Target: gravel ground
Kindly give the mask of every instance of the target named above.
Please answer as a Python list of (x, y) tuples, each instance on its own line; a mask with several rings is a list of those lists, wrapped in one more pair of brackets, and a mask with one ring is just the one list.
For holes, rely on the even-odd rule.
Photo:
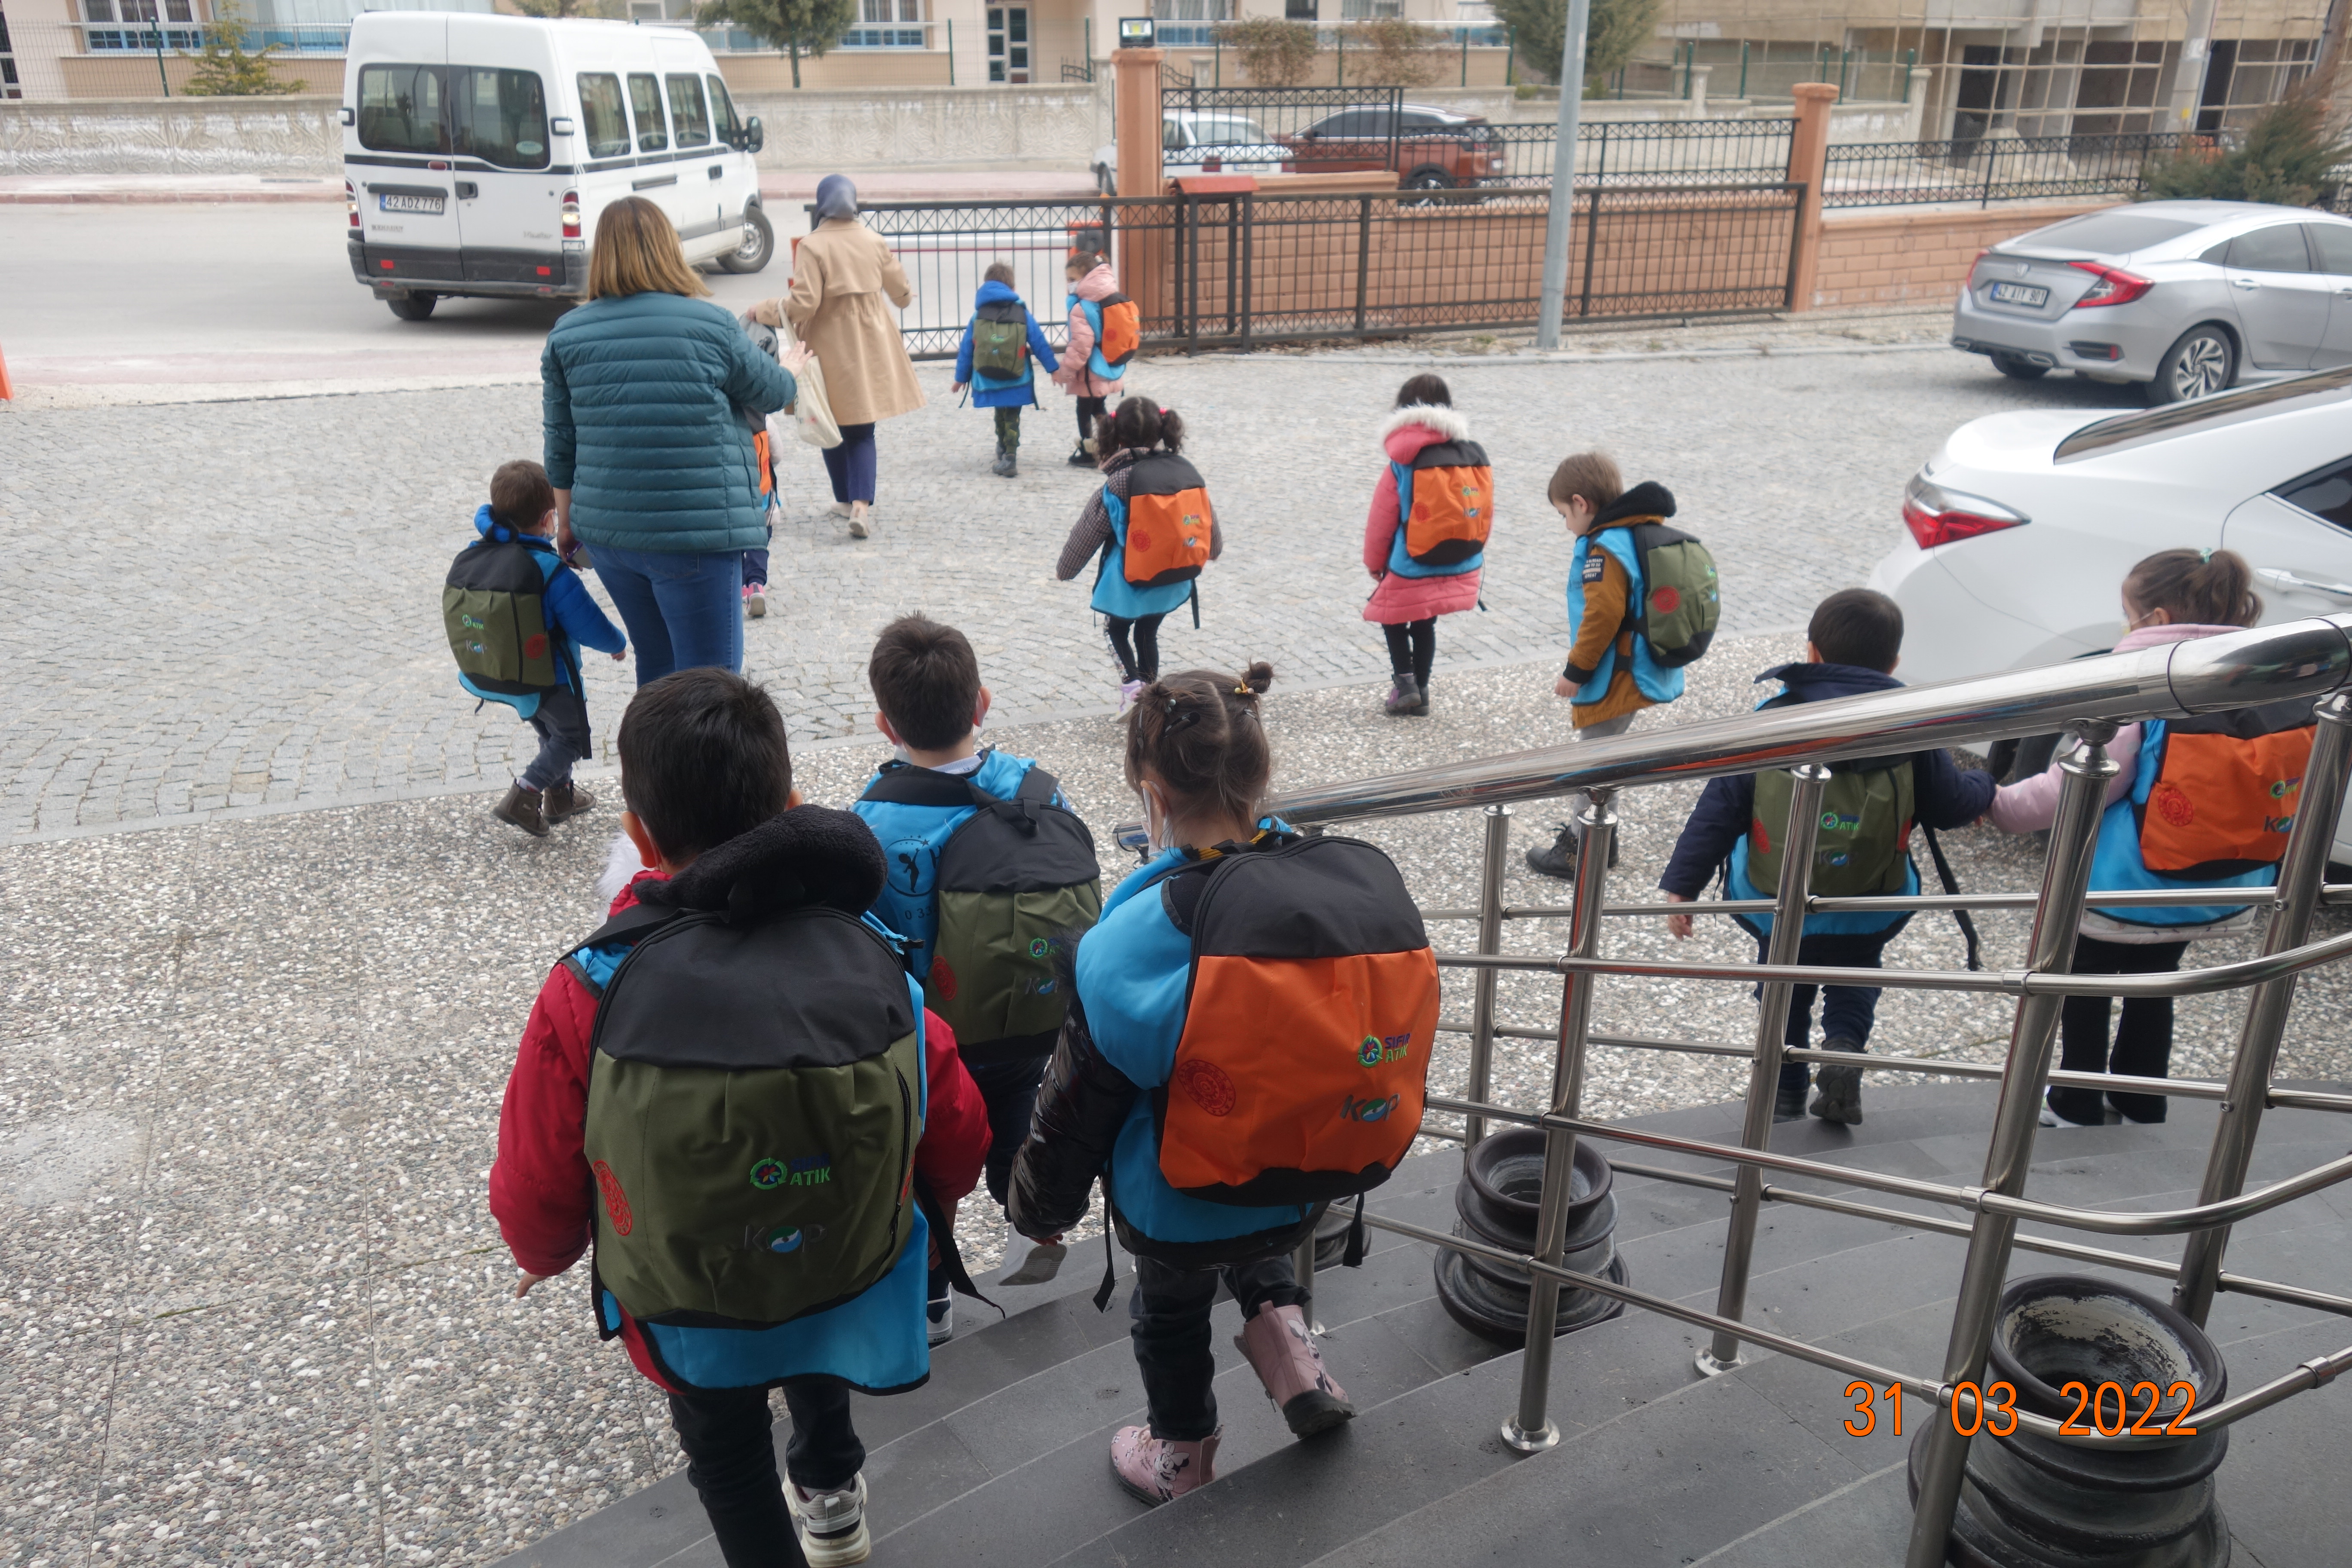
[[(589, 1331), (582, 1285), (569, 1278), (519, 1304), (481, 1195), (516, 1032), (551, 958), (598, 921), (592, 889), (614, 821), (609, 806), (548, 841), (525, 840), (488, 818), (483, 795), (284, 815), (0, 849), (0, 910), (13, 934), (0, 961), (8, 1048), (0, 1060), (0, 1201), (9, 1217), (0, 1317), (0, 1561), (412, 1564), (481, 1561), (529, 1542), (668, 1471), (676, 1455), (655, 1393)], [(1375, 686), (1276, 687), (1266, 709), (1282, 784), (1307, 784), (1559, 741), (1569, 732), (1546, 663), (1441, 673), (1431, 720), (1383, 720)], [(1607, 981), (1595, 1018), (1600, 1029), (1747, 1043), (1754, 1007), (1738, 984)], [(994, 742), (1045, 760), (1108, 846), (1110, 826), (1131, 816), (1111, 719), (1093, 716), (997, 730)], [(1586, 1107), (1603, 1117), (1718, 1101), (1741, 1092), (1742, 1068), (1688, 1057), (1602, 1047), (1593, 1053)], [(1997, 1061), (2012, 1009), (2004, 1000), (1888, 993), (1874, 1044), (1917, 1055)], [(1475, 813), (1372, 826), (1427, 906), (1471, 902), (1479, 833)], [(2307, 978), (2289, 1030), (2282, 1077), (2352, 1079), (2352, 978), (2339, 968)], [(1695, 669), (1690, 696), (1637, 729), (1738, 711), (1755, 700), (1750, 674), (1799, 651), (1783, 637), (1728, 640)], [(1697, 787), (1659, 786), (1625, 801), (1624, 890), (1651, 887)], [(1956, 868), (1969, 889), (2032, 888), (2038, 847), (1979, 827), (1948, 837)], [(1751, 946), (1720, 919), (1678, 945), (1653, 920), (1612, 923), (1605, 952), (1744, 959)], [(2176, 1071), (2218, 1073), (2240, 1005), (2224, 996), (2182, 1004)], [(810, 799), (845, 804), (883, 752), (860, 742), (802, 748), (798, 772)], [(1548, 1095), (1551, 1052), (1538, 1042), (1502, 1042), (1494, 1067), (1497, 1099), (1533, 1107)], [(1889, 952), (1893, 963), (1957, 968), (1962, 949), (1948, 920), (1923, 915)], [(1553, 817), (1532, 806), (1517, 815), (1508, 902), (1558, 902), (1563, 889), (1518, 867), (1517, 850), (1548, 835)], [(1559, 1005), (1556, 981), (1507, 975), (1499, 988), (1507, 1021), (1548, 1027)], [(2021, 962), (2023, 917), (1983, 920), (1989, 963)], [(968, 1208), (959, 1232), (980, 1261), (995, 1259), (995, 1222)], [(1466, 1068), (1460, 1037), (1444, 1037), (1433, 1083), (1456, 1089)], [(1514, 950), (1556, 950), (1558, 924), (1511, 928)], [(2245, 955), (2249, 938), (2201, 949), (2200, 963)], [(1451, 975), (1447, 1013), (1467, 1015), (1468, 979)], [(1467, 948), (1466, 925), (1436, 928), (1440, 948)]]

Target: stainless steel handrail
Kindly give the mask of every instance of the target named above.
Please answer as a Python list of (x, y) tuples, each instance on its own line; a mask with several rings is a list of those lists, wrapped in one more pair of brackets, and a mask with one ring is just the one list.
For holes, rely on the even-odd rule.
[[(1911, 912), (1960, 910), (2030, 910), (2036, 900), (2029, 892), (1944, 895), (1808, 897), (1804, 912)], [(2091, 907), (2188, 907), (2271, 904), (2277, 898), (2274, 887), (2190, 889), (2091, 890), (2086, 899)], [(1750, 900), (1717, 899), (1610, 904), (1601, 912), (1607, 917), (1772, 913), (1777, 900), (1762, 898)], [(1504, 921), (1568, 919), (1573, 912), (1570, 906), (1503, 906), (1496, 914)], [(1423, 909), (1423, 921), (1470, 921), (1484, 918), (1479, 909)], [(2321, 902), (2334, 905), (2352, 904), (2352, 884), (2328, 884), (2321, 889)]]

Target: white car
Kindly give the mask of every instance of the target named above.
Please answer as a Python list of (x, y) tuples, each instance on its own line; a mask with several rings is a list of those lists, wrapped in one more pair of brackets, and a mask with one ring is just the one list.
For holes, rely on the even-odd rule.
[[(1282, 172), (1285, 158), (1294, 155), (1248, 116), (1227, 111), (1170, 111), (1163, 113), (1162, 165), (1168, 178), (1196, 174), (1276, 174)], [(1101, 194), (1115, 196), (1118, 163), (1116, 143), (1105, 143), (1095, 153), (1094, 171)]]
[[(1895, 598), (1906, 616), (1902, 677), (1916, 685), (2052, 663), (2110, 648), (2121, 635), (2120, 585), (2131, 565), (2167, 548), (2233, 549), (2254, 568), (2264, 625), (2352, 609), (2352, 367), (2343, 367), (2154, 409), (2109, 416), (2062, 410), (2002, 413), (1963, 425), (1909, 483), (1903, 501), (1903, 537), (1870, 574), (1869, 585)], [(2352, 863), (2352, 835), (2339, 825), (2336, 858)]]

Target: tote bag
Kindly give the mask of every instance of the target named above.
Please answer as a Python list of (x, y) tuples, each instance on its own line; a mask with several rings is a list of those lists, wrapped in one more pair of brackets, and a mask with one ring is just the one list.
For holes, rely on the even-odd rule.
[[(799, 392), (793, 411), (770, 416), (772, 431), (781, 437), (781, 426), (789, 421), (802, 441), (824, 450), (841, 445), (842, 437), (829, 404), (820, 363), (812, 354), (803, 370), (795, 374)], [(800, 341), (788, 317), (783, 317), (779, 331), (781, 347), (787, 350)]]

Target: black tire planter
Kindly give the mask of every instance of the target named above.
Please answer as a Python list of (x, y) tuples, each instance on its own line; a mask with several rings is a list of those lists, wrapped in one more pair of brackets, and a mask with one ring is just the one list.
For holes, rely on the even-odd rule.
[[(1473, 1150), (1456, 1190), (1456, 1235), (1514, 1252), (1531, 1253), (1535, 1248), (1545, 1133), (1537, 1129), (1514, 1128), (1491, 1134)], [(1523, 1344), (1527, 1336), (1530, 1283), (1523, 1273), (1479, 1257), (1442, 1248), (1435, 1262), (1436, 1286), (1443, 1306), (1462, 1326), (1500, 1345)], [(1617, 1215), (1611, 1166), (1590, 1140), (1580, 1140), (1576, 1148), (1563, 1258), (1564, 1268), (1624, 1283), (1627, 1267), (1612, 1247)], [(1562, 1289), (1556, 1308), (1555, 1333), (1566, 1333), (1619, 1316), (1623, 1303), (1589, 1290)]]
[[(1973, 1440), (1948, 1553), (1961, 1568), (2224, 1568), (2232, 1555), (2228, 1527), (2216, 1501), (2213, 1474), (2227, 1455), (2229, 1429), (2221, 1427), (2167, 1443), (2127, 1449), (2087, 1448), (2025, 1434)], [(2065, 1383), (2153, 1383), (2168, 1393), (2177, 1381), (2190, 1384), (2200, 1410), (2226, 1397), (2228, 1376), (2218, 1350), (2201, 1330), (2167, 1304), (2121, 1286), (2085, 1277), (2053, 1275), (2017, 1279), (2005, 1289), (1998, 1310), (1986, 1380), (2011, 1383), (2021, 1409), (2063, 1421), (2077, 1412), (2075, 1396), (2060, 1392)], [(1925, 1428), (1910, 1449), (1909, 1485), (1916, 1502)], [(2160, 1403), (2149, 1425), (2168, 1423), (2180, 1402)]]
[(1353, 1222), (1356, 1206), (1356, 1199), (1347, 1198), (1331, 1203), (1318, 1218), (1316, 1230), (1316, 1267), (1318, 1272), (1342, 1266), (1347, 1235)]

